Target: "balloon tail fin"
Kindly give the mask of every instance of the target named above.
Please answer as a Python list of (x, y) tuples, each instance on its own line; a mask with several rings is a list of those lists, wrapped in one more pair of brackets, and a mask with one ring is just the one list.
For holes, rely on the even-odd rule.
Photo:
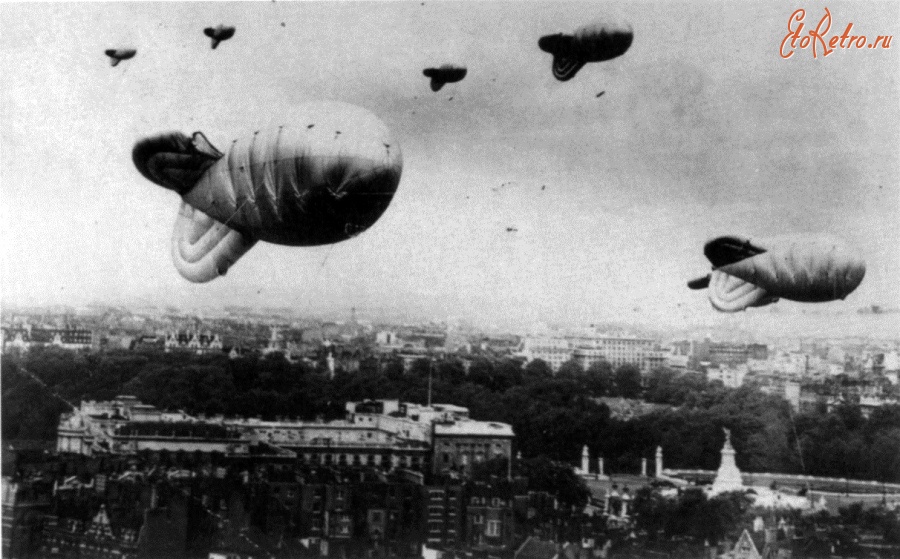
[(722, 312), (738, 312), (752, 306), (757, 307), (777, 302), (778, 298), (771, 295), (762, 288), (744, 280), (720, 271), (713, 271), (710, 277), (708, 297), (713, 307)]
[(710, 283), (711, 274), (706, 274), (708, 275), (689, 281), (687, 285), (690, 289), (695, 290), (704, 289), (708, 287)]
[(568, 58), (561, 56), (555, 56), (553, 62), (553, 76), (560, 81), (567, 81), (573, 78), (577, 73), (585, 64), (585, 62), (576, 58)]
[(216, 221), (183, 201), (174, 229), (172, 244), (172, 254), (175, 267), (184, 278), (195, 283), (204, 283), (226, 274), (229, 268), (241, 258), (257, 242), (230, 227)]

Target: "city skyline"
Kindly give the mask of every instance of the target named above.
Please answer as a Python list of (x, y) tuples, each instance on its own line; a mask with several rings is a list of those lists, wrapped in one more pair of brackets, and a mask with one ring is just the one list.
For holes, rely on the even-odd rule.
[[(856, 315), (856, 309), (900, 302), (900, 235), (894, 226), (900, 207), (900, 139), (896, 50), (840, 51), (815, 59), (807, 49), (784, 61), (777, 52), (794, 6), (697, 3), (601, 4), (529, 3), (527, 11), (496, 3), (360, 3), (169, 3), (164, 18), (151, 4), (11, 4), (4, 9), (2, 115), (3, 300), (8, 305), (143, 301), (162, 306), (286, 306), (316, 313), (335, 308), (386, 309), (415, 316), (461, 318), (484, 324), (584, 323), (618, 321), (678, 328), (708, 324), (843, 334), (899, 330), (897, 315)], [(128, 154), (137, 138), (166, 130), (203, 131), (220, 147), (253, 125), (286, 116), (300, 101), (338, 99), (366, 107), (382, 118), (400, 139), (405, 165), (398, 193), (384, 217), (364, 235), (331, 247), (304, 249), (260, 245), (218, 281), (197, 287), (181, 280), (170, 263), (169, 245), (178, 199), (139, 177)], [(687, 290), (684, 282), (707, 269), (701, 245), (719, 233), (766, 235), (806, 231), (836, 234), (861, 248), (868, 262), (867, 278), (847, 300), (812, 307), (787, 302), (730, 316), (716, 314), (703, 295)], [(536, 48), (539, 35), (572, 29), (610, 12), (632, 23), (636, 37), (629, 52), (614, 61), (590, 65), (564, 85), (552, 79), (549, 56)], [(851, 22), (860, 33), (889, 34), (892, 12), (885, 4), (830, 4), (835, 30)], [(468, 78), (432, 94), (421, 68), (450, 61), (468, 65)], [(237, 26), (236, 36), (212, 52), (201, 29), (219, 22)], [(138, 56), (111, 69), (102, 50), (131, 44)], [(819, 20), (825, 7), (809, 5), (807, 23)]]

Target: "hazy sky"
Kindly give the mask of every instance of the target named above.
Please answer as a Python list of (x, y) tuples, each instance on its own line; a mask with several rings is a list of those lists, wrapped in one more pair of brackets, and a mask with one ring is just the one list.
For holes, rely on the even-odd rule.
[[(900, 43), (887, 50), (848, 50), (815, 59), (807, 49), (784, 61), (778, 51), (794, 8), (807, 8), (806, 25), (815, 25), (829, 7), (835, 34), (852, 22), (855, 31), (869, 35), (900, 34), (900, 3), (774, 2), (543, 3), (427, 2), (333, 2), (8, 4), (2, 7), (0, 86), (3, 301), (25, 303), (143, 302), (182, 305), (228, 304), (289, 306), (312, 311), (337, 308), (396, 309), (438, 317), (460, 317), (488, 323), (631, 321), (708, 322), (715, 314), (703, 292), (688, 291), (684, 282), (707, 269), (701, 246), (711, 236), (735, 232), (759, 236), (798, 232), (828, 232), (860, 247), (869, 265), (864, 282), (846, 301), (821, 306), (824, 310), (900, 304)], [(293, 105), (326, 98), (364, 106), (382, 118), (400, 142), (405, 162), (400, 187), (388, 211), (367, 233), (333, 247), (291, 248), (259, 243), (222, 278), (200, 286), (181, 279), (171, 261), (169, 246), (179, 199), (139, 175), (129, 155), (137, 138), (167, 130), (202, 131), (219, 147), (267, 122), (289, 117)], [(565, 31), (610, 16), (631, 22), (636, 36), (628, 53), (612, 61), (588, 65), (566, 84), (552, 78), (549, 55), (536, 48), (540, 35)], [(467, 79), (433, 94), (421, 69), (446, 62), (467, 65)], [(202, 28), (220, 23), (237, 26), (235, 37), (212, 50)], [(102, 51), (114, 47), (136, 47), (138, 56), (112, 69)], [(801, 305), (782, 301), (785, 312)]]

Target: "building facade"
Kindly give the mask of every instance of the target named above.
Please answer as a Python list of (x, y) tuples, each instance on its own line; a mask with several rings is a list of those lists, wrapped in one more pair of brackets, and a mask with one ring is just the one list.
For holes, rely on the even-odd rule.
[(71, 350), (86, 350), (99, 348), (99, 339), (92, 330), (74, 327), (58, 328), (52, 328), (32, 327), (29, 323), (21, 326), (7, 327), (2, 327), (2, 351), (25, 351), (36, 346), (50, 345)]
[(164, 346), (165, 352), (180, 351), (190, 351), (198, 354), (215, 353), (222, 352), (223, 348), (222, 342), (218, 334), (204, 333), (194, 332), (171, 332), (166, 335)]
[(644, 373), (665, 365), (668, 352), (662, 350), (657, 340), (635, 336), (606, 334), (591, 330), (574, 334), (546, 337), (526, 337), (522, 343), (520, 354), (528, 360), (540, 359), (548, 363), (554, 372), (558, 371), (561, 365), (567, 361), (574, 360), (585, 370), (597, 362), (606, 362), (615, 367), (626, 365), (634, 365)]
[(432, 470), (434, 474), (454, 472), (468, 474), (474, 464), (497, 458), (504, 458), (511, 464), (514, 434), (511, 426), (505, 423), (464, 420), (460, 421), (435, 423), (433, 433)]

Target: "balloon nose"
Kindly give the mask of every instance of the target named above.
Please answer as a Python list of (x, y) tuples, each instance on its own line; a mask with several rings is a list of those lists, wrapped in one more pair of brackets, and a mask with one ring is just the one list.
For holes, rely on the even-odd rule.
[(171, 132), (140, 140), (133, 148), (132, 157), (134, 164), (143, 176), (154, 183), (183, 195), (190, 191), (202, 175), (221, 155), (198, 150), (192, 139), (180, 132)]

